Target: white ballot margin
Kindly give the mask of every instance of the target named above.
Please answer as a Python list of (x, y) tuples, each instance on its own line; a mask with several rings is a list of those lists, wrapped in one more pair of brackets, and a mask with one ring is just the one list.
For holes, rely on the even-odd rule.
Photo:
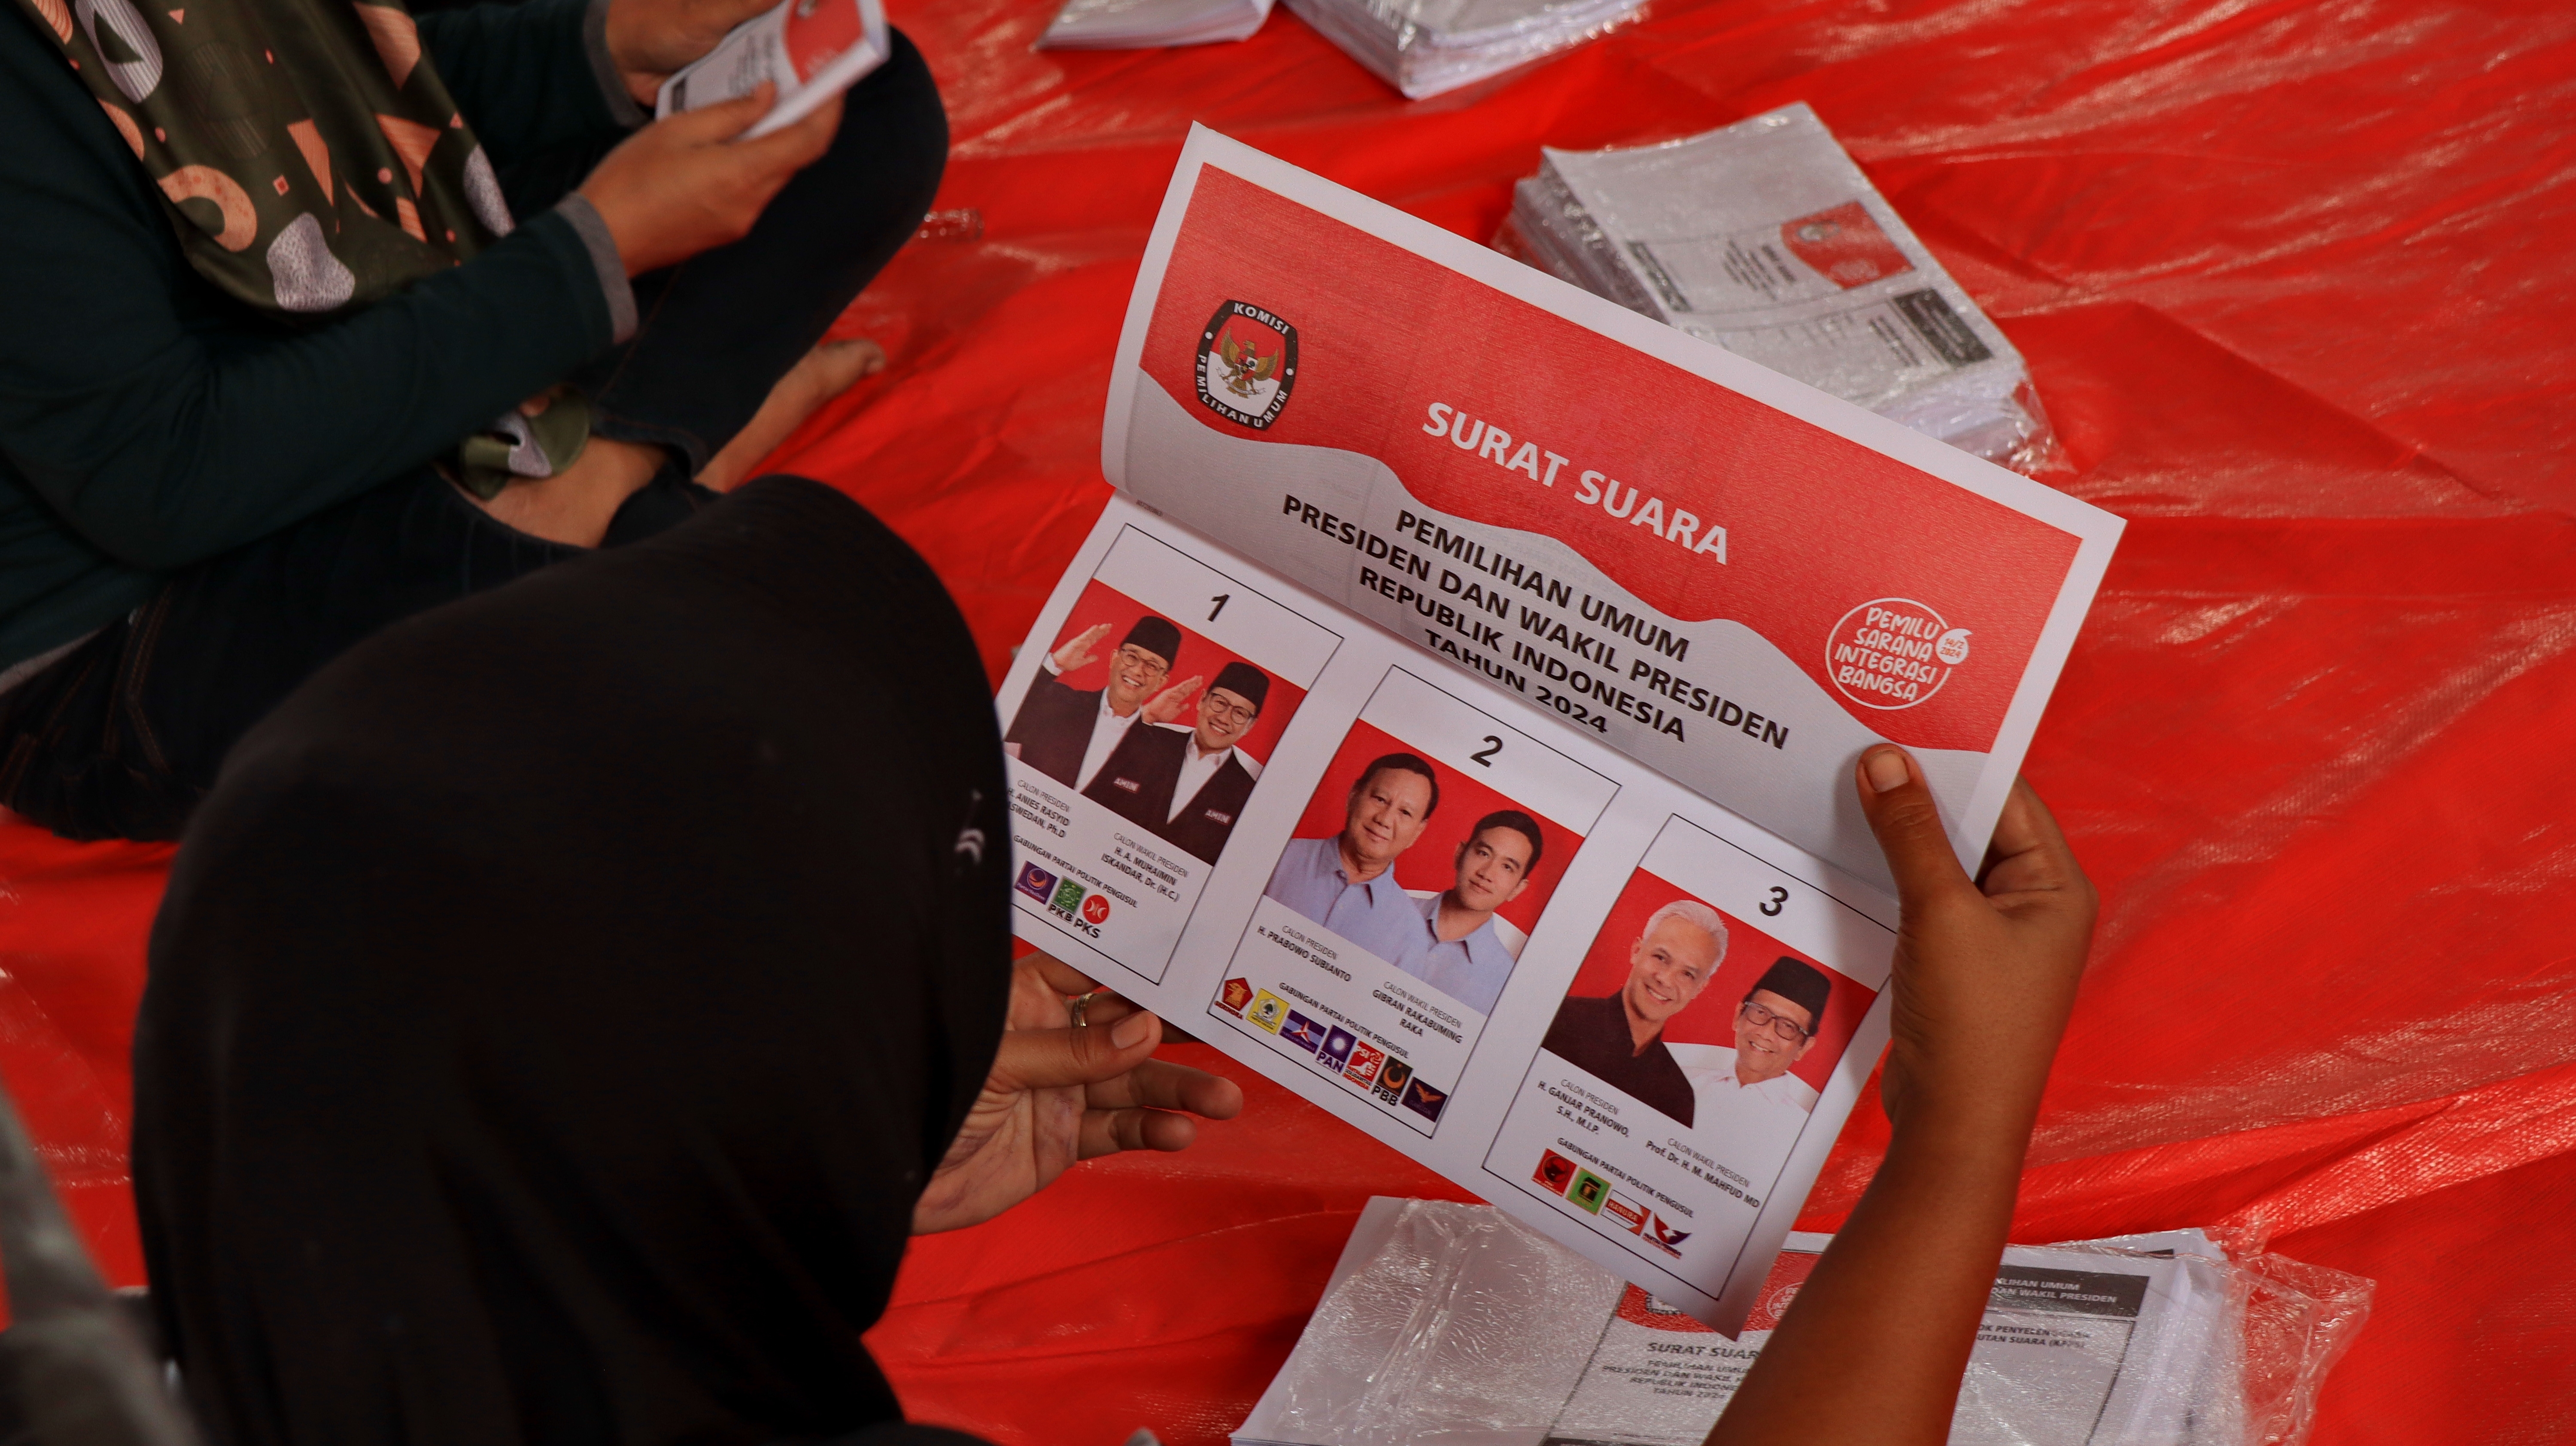
[(1858, 752), (1882, 738), (1909, 746), (1923, 763), (1964, 866), (1976, 865), (2123, 527), (2113, 516), (1205, 129), (1194, 126), (1149, 241), (1118, 344), (1101, 463), (1122, 492), (1465, 670), (1501, 685), (1515, 707), (1547, 710), (1854, 875), (1887, 881), (1847, 782)]

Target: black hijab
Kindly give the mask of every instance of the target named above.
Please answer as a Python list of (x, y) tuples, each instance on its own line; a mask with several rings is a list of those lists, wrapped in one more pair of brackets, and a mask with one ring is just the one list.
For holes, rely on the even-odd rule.
[(581, 558), (391, 628), (319, 674), (242, 742), (192, 824), (156, 926), (136, 1045), (135, 1178), (152, 1290), (192, 1402), (226, 1446), (571, 1443), (756, 1443), (846, 1435), (899, 1412), (858, 1338), (886, 1302), (916, 1197), (983, 1080), (1001, 1032), (1009, 968), (1001, 757), (989, 692), (964, 622), (922, 559), (851, 501), (808, 481), (770, 478), (650, 541)]

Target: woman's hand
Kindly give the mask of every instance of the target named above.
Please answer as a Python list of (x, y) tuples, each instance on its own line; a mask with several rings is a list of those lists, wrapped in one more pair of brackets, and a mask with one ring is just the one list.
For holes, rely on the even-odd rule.
[(2082, 973), (2098, 901), (2052, 818), (2026, 783), (2015, 782), (1977, 881), (1959, 866), (1919, 767), (1899, 748), (1879, 745), (1862, 757), (1853, 782), (1898, 886), (1901, 914), (1893, 977), (1892, 1038), (1881, 1087), (1893, 1128), (1889, 1148), (1872, 1182), (1805, 1282), (1709, 1436), (1705, 1446), (1940, 1446), (1948, 1437), (1963, 1371), (1975, 1344), (2007, 1235), (2035, 1110)]
[(2053, 818), (2026, 782), (2017, 780), (2000, 816), (1979, 879), (1961, 870), (1920, 770), (1901, 749), (1882, 745), (1863, 756), (1857, 780), (1862, 804), (1898, 885), (1901, 921), (1895, 956), (1890, 1048), (1882, 1081), (1882, 1099), (1895, 1129), (1957, 1123), (2021, 1143), (2027, 1134), (2080, 981), (2099, 901)]
[(912, 1232), (920, 1235), (981, 1223), (1025, 1199), (1079, 1160), (1131, 1149), (1178, 1151), (1193, 1143), (1197, 1126), (1190, 1114), (1218, 1120), (1233, 1118), (1243, 1106), (1241, 1089), (1222, 1077), (1150, 1058), (1161, 1037), (1160, 1020), (1123, 999), (1097, 993), (1086, 1006), (1084, 1028), (1067, 1027), (1069, 999), (1095, 991), (1095, 982), (1048, 956), (1033, 953), (1017, 962), (1005, 1034), (985, 1087), (915, 1206)]
[(655, 105), (659, 88), (676, 71), (704, 56), (734, 27), (775, 7), (779, 0), (612, 0), (606, 17), (605, 40), (611, 58), (633, 99), (648, 110)]
[(758, 138), (736, 139), (770, 110), (774, 88), (765, 82), (753, 95), (669, 116), (637, 131), (602, 160), (578, 189), (605, 221), (630, 278), (661, 268), (746, 235), (769, 202), (797, 171), (819, 158), (829, 147), (840, 122), (842, 100), (837, 95), (801, 120)]

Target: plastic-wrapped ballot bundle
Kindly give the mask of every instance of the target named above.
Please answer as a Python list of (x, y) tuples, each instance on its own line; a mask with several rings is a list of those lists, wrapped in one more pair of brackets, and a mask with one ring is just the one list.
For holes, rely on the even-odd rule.
[(2026, 472), (2038, 471), (2054, 453), (2054, 439), (2019, 354), (1930, 254), (1802, 102), (1693, 138), (1655, 146), (1593, 152), (1545, 150), (1538, 175), (1520, 181), (1496, 247), (1586, 289), (1986, 459)]
[[(1831, 1237), (1792, 1234), (1740, 1336), (1729, 1339), (1486, 1207), (1377, 1197), (1365, 1210), (1296, 1349), (1233, 1438), (1237, 1446), (1699, 1446)], [(2367, 1314), (2370, 1282), (2239, 1247), (2234, 1261), (2199, 1230), (2006, 1251), (1948, 1437), (1954, 1446), (2293, 1446), (2306, 1438), (2317, 1388)]]
[(1452, 90), (1592, 39), (1641, 10), (1644, 0), (1286, 0), (1292, 12), (1410, 99), (1421, 99)]
[(1273, 0), (1066, 0), (1036, 45), (1041, 49), (1126, 49), (1186, 45), (1246, 39), (1258, 31), (1270, 13)]

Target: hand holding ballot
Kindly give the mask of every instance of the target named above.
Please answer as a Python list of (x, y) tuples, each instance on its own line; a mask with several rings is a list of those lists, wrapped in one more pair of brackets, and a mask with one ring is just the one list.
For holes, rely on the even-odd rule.
[(740, 99), (660, 120), (635, 133), (604, 158), (578, 188), (605, 222), (629, 277), (640, 276), (742, 238), (795, 173), (822, 156), (829, 147), (841, 115), (837, 96), (798, 124), (752, 140), (744, 137), (769, 108), (769, 91), (764, 88)]
[[(2023, 1127), (2074, 977), (2039, 961), (2068, 939), (2078, 883), (2042, 900), (2044, 814), (2013, 790), (2019, 760), (2119, 532), (2118, 519), (1201, 130), (1194, 132), (1148, 247), (1114, 365), (1101, 454), (1113, 497), (1001, 680), (1018, 932), (1302, 1096), (1720, 1331), (1738, 1328), (1890, 1034), (1893, 969), (1916, 969), (1915, 1008), (1936, 1013), (1889, 1067), (1897, 1108), (1940, 1119), (1949, 1099), (1995, 1098), (1977, 1128)], [(1990, 902), (1967, 879), (1991, 834), (2007, 852)], [(1899, 758), (1894, 788), (1856, 795), (1860, 759)], [(1503, 372), (1455, 363), (1481, 351), (1526, 359)], [(1900, 956), (1898, 878), (1911, 916)]]
[(1990, 1114), (1997, 1135), (2025, 1138), (2079, 985), (2099, 901), (2051, 814), (2026, 782), (2017, 781), (1996, 827), (1985, 866), (1973, 881), (1949, 853), (1935, 807), (1909, 755), (1885, 746), (1861, 760), (1862, 804), (1896, 877), (1901, 908), (1889, 1053), (1882, 1088), (1883, 1103), (1895, 1125), (1953, 1124)]
[(1952, 856), (1936, 808), (1913, 759), (1901, 749), (1881, 746), (1859, 759), (1853, 784), (1898, 885), (1901, 913), (1892, 983), (1892, 1036), (1882, 1090), (1893, 1131), (1885, 1159), (1864, 1196), (1815, 1267), (1708, 1439), (1710, 1446), (1787, 1440), (1848, 1443), (1937, 1441), (1949, 1434), (1964, 1370), (1988, 1307), (2037, 1107), (2084, 965), (2099, 900), (2053, 820), (2026, 782), (2017, 781), (1998, 822), (1982, 877), (1973, 881)]
[[(1229, 1120), (1242, 1110), (1242, 1090), (1220, 1076), (1151, 1058), (1163, 1036), (1159, 1019), (1125, 1000), (1099, 991), (1096, 982), (1044, 954), (1023, 955), (1016, 965), (1004, 1034), (987, 1081), (914, 1208), (913, 1234), (935, 1233), (983, 1222), (1025, 1199), (1079, 1160), (1136, 1149), (1178, 1152), (1196, 1139), (1194, 1116)], [(1084, 1000), (1078, 1017), (1070, 1001)]]
[(639, 106), (652, 107), (662, 85), (674, 74), (709, 53), (735, 28), (777, 7), (777, 0), (610, 0), (602, 38), (628, 92)]

